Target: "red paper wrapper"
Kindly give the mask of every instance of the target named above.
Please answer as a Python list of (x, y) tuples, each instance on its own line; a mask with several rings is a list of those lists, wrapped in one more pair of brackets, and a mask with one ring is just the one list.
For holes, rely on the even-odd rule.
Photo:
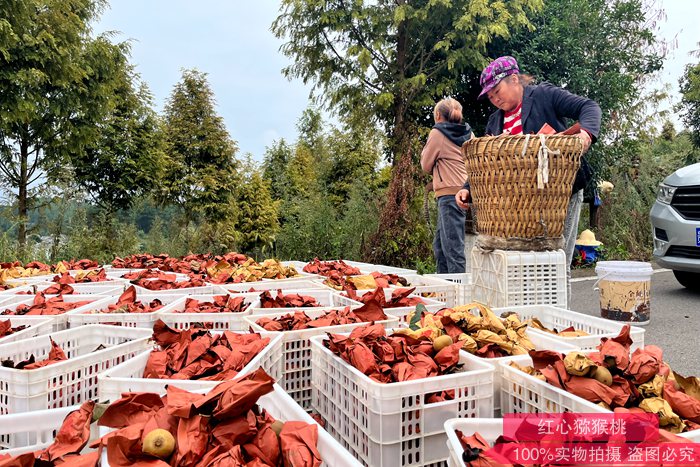
[(92, 302), (90, 300), (74, 302), (65, 302), (62, 295), (60, 295), (47, 299), (43, 292), (36, 294), (32, 305), (22, 304), (18, 305), (13, 311), (8, 309), (1, 313), (3, 315), (26, 315), (30, 316), (35, 315), (56, 315), (65, 313), (65, 312), (85, 305)]
[(331, 272), (337, 272), (343, 275), (360, 275), (361, 273), (359, 269), (348, 265), (343, 260), (333, 261), (321, 261), (317, 258), (315, 258), (307, 264), (302, 271), (312, 274), (328, 275)]
[(268, 291), (261, 292), (260, 299), (262, 308), (289, 308), (312, 307), (317, 307), (321, 306), (314, 297), (297, 294), (283, 294), (281, 290), (278, 290), (276, 296), (274, 296)]
[(210, 331), (196, 328), (179, 331), (170, 328), (159, 319), (154, 326), (153, 340), (161, 347), (151, 352), (143, 373), (143, 378), (175, 379), (220, 381), (233, 378), (269, 344), (270, 339), (257, 333), (241, 334), (226, 331), (222, 334), (212, 335)]

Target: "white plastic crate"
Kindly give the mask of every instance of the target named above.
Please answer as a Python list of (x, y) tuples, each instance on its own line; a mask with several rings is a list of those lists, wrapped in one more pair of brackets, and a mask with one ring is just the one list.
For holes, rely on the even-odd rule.
[[(144, 272), (146, 269), (113, 269), (106, 269), (106, 273), (109, 278), (116, 279), (129, 283), (133, 280), (138, 280), (136, 279), (130, 279), (124, 276), (131, 274)], [(156, 268), (150, 268), (150, 270), (157, 273), (161, 273), (165, 275), (174, 276), (176, 281), (185, 281), (190, 279), (189, 275), (184, 273), (178, 273), (166, 271), (162, 271)], [(155, 277), (150, 279), (156, 279)]]
[[(40, 410), (24, 413), (0, 415), (0, 455), (6, 455), (14, 456), (28, 452), (34, 452), (45, 448), (52, 444), (58, 430), (69, 413), (80, 408), (80, 404), (75, 406), (63, 407), (54, 409)], [(96, 440), (99, 436), (99, 429), (96, 424), (91, 424), (90, 441)]]
[(37, 284), (37, 283), (50, 281), (55, 275), (54, 273), (50, 273), (37, 276), (25, 277), (10, 279), (5, 280), (4, 284), (14, 287), (23, 286), (29, 285), (29, 286)]
[[(12, 310), (16, 309), (16, 306), (20, 304), (30, 304), (33, 302), (34, 296), (33, 294), (28, 294), (20, 293), (14, 295), (10, 294), (0, 297), (0, 313), (1, 313), (7, 310)], [(20, 287), (24, 288), (25, 286)]]
[(309, 263), (302, 261), (295, 261), (292, 260), (288, 261), (281, 261), (281, 264), (286, 267), (290, 267), (290, 266), (294, 267), (297, 271), (298, 272), (302, 272), (303, 268)]
[(488, 418), (455, 418), (446, 421), (444, 426), (447, 436), (447, 445), (449, 453), (449, 457), (447, 463), (448, 467), (466, 467), (461, 457), (464, 451), (455, 430), (461, 431), (466, 436), (470, 436), (478, 432), (490, 445), (494, 445), (498, 437), (503, 434), (503, 418), (492, 419)]
[[(96, 311), (105, 310), (109, 306), (117, 303), (122, 292), (118, 294), (110, 297), (106, 297), (96, 301), (87, 306), (81, 307), (73, 311), (66, 313), (67, 327), (72, 328), (89, 324), (105, 324), (152, 329), (155, 322), (161, 309), (151, 313), (99, 313)], [(160, 300), (164, 305), (172, 303), (183, 298), (183, 294), (162, 294), (144, 293), (136, 292), (136, 300), (147, 304), (156, 299)]]
[[(581, 413), (610, 413), (610, 411), (585, 399), (558, 388), (510, 366), (508, 362), (501, 362), (502, 377), (501, 400), (502, 413), (562, 413), (566, 412)], [(679, 435), (695, 443), (700, 442), (700, 430), (693, 430)], [(528, 355), (515, 357), (512, 361), (521, 366), (532, 366), (532, 360)]]
[[(317, 448), (322, 459), (321, 467), (361, 467), (362, 465), (339, 443), (292, 399), (279, 385), (275, 384), (272, 392), (262, 396), (257, 400), (257, 405), (265, 410), (273, 417), (284, 422), (291, 421), (302, 421), (308, 424), (314, 424), (318, 426), (318, 435)], [(101, 466), (109, 467), (106, 450), (102, 453)], [(102, 426), (99, 435), (104, 435), (113, 430)], [(209, 390), (197, 389), (190, 392), (205, 393)]]
[[(261, 304), (251, 309), (253, 315), (262, 314), (268, 314), (282, 312), (291, 312), (297, 310), (306, 311), (306, 310), (326, 308), (327, 310), (332, 308), (349, 306), (353, 308), (359, 307), (363, 304), (343, 296), (339, 293), (328, 289), (309, 289), (305, 290), (293, 289), (283, 291), (283, 295), (289, 295), (298, 294), (303, 296), (307, 296), (315, 298), (320, 307), (299, 307), (277, 308), (262, 308)], [(270, 290), (270, 293), (274, 298), (278, 292), (275, 290)]]
[(683, 437), (689, 440), (689, 442), (696, 443), (700, 443), (700, 429), (696, 430), (694, 430), (683, 433), (680, 433), (679, 436)]
[(408, 286), (395, 286), (399, 288), (415, 288), (414, 294), (422, 297), (436, 300), (445, 304), (446, 307), (452, 307), (460, 304), (457, 299), (458, 295), (458, 286), (454, 283), (443, 279), (414, 274), (402, 276), (408, 281)]
[(193, 295), (219, 295), (228, 293), (226, 290), (217, 285), (213, 285), (209, 284), (204, 286), (175, 289), (152, 290), (133, 284), (137, 292), (137, 293), (146, 294), (170, 294)]
[[(54, 321), (54, 331), (58, 331), (66, 329), (67, 325), (67, 317), (69, 313), (79, 313), (84, 307), (88, 307), (101, 297), (94, 295), (63, 295), (63, 301), (67, 303), (72, 303), (82, 301), (87, 301), (89, 303), (68, 311), (62, 314), (54, 315), (28, 315), (31, 316), (51, 317)], [(15, 311), (20, 304), (26, 304), (31, 306), (34, 300), (34, 296), (28, 296), (28, 300), (5, 305), (0, 308), (2, 312), (9, 310)], [(5, 317), (10, 317), (16, 315), (2, 315), (0, 318)], [(47, 299), (56, 296), (46, 296)], [(27, 315), (18, 315), (22, 317)]]
[(463, 305), (471, 303), (471, 297), (472, 277), (471, 273), (452, 273), (450, 274), (426, 274), (425, 277), (432, 277), (448, 281), (454, 283), (457, 289), (456, 305)]
[[(417, 274), (417, 270), (394, 267), (363, 262), (347, 260), (341, 260), (349, 266), (354, 267), (360, 270), (361, 274), (368, 274), (372, 272), (380, 272), (386, 274), (395, 274), (399, 275), (408, 274)], [(283, 262), (283, 264), (291, 264), (299, 271), (303, 270), (303, 267), (307, 265), (307, 262), (291, 261)], [(327, 262), (342, 261), (335, 259), (331, 259), (327, 260), (320, 260), (323, 262)]]
[[(283, 367), (284, 377), (283, 386), (296, 402), (300, 404), (305, 410), (311, 410), (311, 357), (310, 338), (328, 333), (342, 333), (351, 332), (354, 328), (366, 325), (366, 322), (341, 325), (321, 327), (298, 330), (282, 331), (283, 353)], [(263, 327), (256, 324), (257, 319), (266, 318), (275, 319), (291, 313), (288, 312), (247, 316), (243, 319), (253, 331), (260, 332), (266, 331)], [(398, 324), (398, 318), (394, 317), (376, 322), (376, 324), (382, 324), (386, 329), (390, 329)], [(325, 314), (330, 310), (317, 310), (312, 309), (303, 311), (313, 320)]]
[(394, 274), (398, 275), (411, 274), (417, 274), (417, 271), (413, 269), (402, 268), (376, 264), (363, 262), (354, 261), (350, 261), (344, 260), (346, 264), (360, 269), (363, 274), (368, 274), (372, 272), (380, 272), (386, 274)]
[[(547, 328), (552, 329), (562, 330), (572, 326), (576, 329), (587, 332), (590, 336), (572, 337), (563, 337), (532, 328), (532, 332), (546, 335), (552, 338), (575, 345), (583, 351), (595, 351), (602, 337), (612, 338), (618, 335), (626, 323), (609, 320), (549, 305), (531, 305), (529, 306), (508, 307), (493, 309), (494, 313), (499, 316), (503, 313), (511, 311), (517, 313), (521, 320), (536, 318)], [(630, 336), (633, 341), (630, 352), (644, 347), (644, 341), (645, 329), (641, 327), (631, 326)]]
[(318, 277), (318, 275), (305, 272), (303, 270), (307, 263), (300, 261), (283, 261), (279, 263), (286, 267), (294, 267), (298, 275), (282, 279), (276, 279), (264, 278), (260, 281), (267, 281), (278, 282), (291, 281), (305, 278), (309, 278)]
[[(101, 267), (106, 271), (108, 275), (118, 275), (119, 278), (121, 275), (129, 273), (138, 272), (144, 271), (147, 268), (115, 268), (110, 265), (105, 265)], [(150, 268), (153, 269), (155, 268)]]
[(258, 293), (246, 294), (237, 294), (237, 296), (243, 295), (247, 299), (244, 301), (250, 301), (250, 305), (245, 311), (238, 313), (184, 313), (186, 303), (188, 298), (203, 301), (212, 301), (215, 295), (226, 295), (229, 293), (218, 294), (196, 295), (192, 295), (180, 298), (180, 299), (171, 303), (158, 312), (157, 319), (161, 319), (169, 326), (178, 330), (186, 329), (196, 325), (207, 329), (216, 330), (247, 331), (247, 325), (243, 320), (244, 317), (252, 314), (253, 307), (259, 306)]
[(0, 337), (0, 344), (4, 344), (24, 339), (38, 336), (48, 334), (56, 330), (54, 324), (56, 320), (50, 316), (0, 316), (0, 321), (10, 320), (12, 327), (25, 326), (29, 327), (4, 337)]
[[(463, 449), (458, 437), (455, 430), (461, 431), (466, 436), (470, 436), (477, 432), (492, 446), (494, 445), (499, 436), (503, 435), (503, 418), (492, 419), (480, 418), (457, 418), (445, 421), (445, 428), (448, 439), (447, 444), (450, 455), (447, 463), (448, 467), (465, 467), (465, 463), (462, 460)], [(679, 436), (687, 439), (691, 442), (700, 442), (700, 429), (688, 432), (679, 434)]]
[[(164, 393), (168, 385), (173, 385), (189, 391), (200, 389), (211, 389), (223, 381), (188, 380), (170, 379), (142, 378), (143, 373), (152, 350), (148, 350), (98, 375), (98, 390), (99, 400), (112, 402), (120, 398), (122, 393), (129, 392), (145, 392)], [(261, 336), (270, 338), (268, 345), (243, 368), (234, 379), (238, 379), (261, 367), (273, 378), (277, 381), (281, 380), (283, 376), (282, 339), (281, 333), (260, 332)]]
[[(553, 339), (549, 336), (538, 333), (534, 333), (533, 330), (528, 328), (526, 332), (527, 336), (534, 345), (536, 350), (550, 350), (565, 353), (579, 350), (578, 346), (555, 339)], [(509, 362), (517, 359), (521, 356), (508, 356), (496, 358), (484, 359), (495, 366), (494, 381), (494, 411), (500, 416), (501, 404), (501, 392), (503, 368), (500, 364), (502, 362)]]
[(312, 289), (327, 290), (327, 287), (319, 283), (312, 278), (294, 278), (274, 281), (264, 281), (224, 284), (219, 285), (229, 293), (248, 293), (252, 287), (258, 294), (266, 290), (272, 291), (281, 290), (301, 290)]
[[(89, 293), (85, 294), (79, 293), (63, 295), (63, 302), (86, 301), (94, 301), (103, 299), (107, 297), (107, 295)], [(0, 307), (6, 308), (10, 308), (10, 305), (22, 303), (26, 303), (29, 298), (30, 302), (35, 298), (35, 294), (30, 295), (18, 294), (8, 298), (0, 303)], [(59, 296), (56, 294), (44, 294), (47, 300)], [(117, 290), (117, 294), (121, 293), (121, 290), (111, 288), (112, 291)], [(70, 297), (78, 297), (77, 299), (69, 298)]]
[(37, 286), (46, 284), (47, 286), (52, 284), (48, 282), (36, 282), (38, 283), (27, 285), (23, 285), (14, 287), (4, 290), (0, 291), (0, 304), (7, 299), (15, 296), (16, 295), (31, 295), (36, 292)]
[[(114, 326), (92, 325), (53, 333), (51, 337), (64, 351), (68, 360), (31, 370), (22, 370), (0, 367), (0, 414), (15, 413), (62, 407), (78, 404), (97, 396), (97, 374), (132, 357), (146, 349), (151, 331), (145, 329), (129, 328)], [(27, 360), (32, 354), (38, 362), (48, 357), (51, 346), (49, 336), (39, 336), (10, 343), (0, 345), (0, 360), (11, 359), (16, 362)]]
[(532, 365), (532, 358), (528, 355), (514, 357), (508, 361), (500, 363), (502, 376), (501, 397), (501, 405), (502, 413), (561, 413), (566, 412), (589, 413), (608, 413), (609, 411), (580, 397), (553, 386), (513, 367), (509, 366), (512, 361), (523, 367)]
[[(109, 270), (105, 270), (106, 280), (99, 281), (95, 282), (82, 282), (74, 284), (68, 284), (72, 286), (80, 284), (90, 284), (94, 285), (98, 284), (107, 285), (111, 285), (117, 287), (124, 286), (124, 284), (128, 283), (128, 280), (119, 277), (115, 275), (109, 273)], [(66, 272), (70, 275), (75, 278), (79, 275), (83, 275), (89, 272), (85, 270), (69, 270), (64, 272)], [(50, 279), (44, 279), (55, 283), (54, 278), (59, 277), (63, 274), (55, 273), (50, 276)], [(93, 270), (99, 271), (101, 268)]]
[[(326, 422), (327, 429), (356, 457), (366, 465), (380, 467), (400, 465), (424, 466), (446, 461), (447, 457), (444, 421), (456, 417), (493, 417), (493, 389), (494, 367), (483, 359), (475, 357), (465, 352), (460, 352), (460, 363), (464, 364), (462, 371), (453, 374), (397, 383), (381, 384), (369, 378), (337, 356), (323, 346), (324, 336), (311, 337), (312, 359), (312, 405)], [(454, 400), (434, 403), (423, 402), (431, 394), (454, 389)]]
[[(81, 295), (97, 295), (110, 296), (115, 294), (118, 295), (124, 291), (127, 284), (128, 283), (119, 281), (120, 283), (103, 282), (68, 284), (72, 288), (74, 289), (74, 294)], [(36, 285), (36, 292), (43, 292), (48, 288), (57, 284), (55, 283), (41, 283)]]
[(546, 304), (567, 307), (567, 271), (566, 256), (563, 250), (539, 252), (528, 252), (496, 250), (488, 252), (476, 248), (472, 249), (472, 300), (479, 302), (491, 307)]

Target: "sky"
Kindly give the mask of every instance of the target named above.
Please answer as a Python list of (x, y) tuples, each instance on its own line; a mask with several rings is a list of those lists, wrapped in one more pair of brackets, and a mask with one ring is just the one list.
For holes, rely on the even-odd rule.
[[(232, 137), (238, 144), (241, 154), (251, 153), (256, 160), (261, 160), (266, 147), (281, 137), (293, 142), (296, 138), (296, 122), (307, 105), (310, 89), (298, 80), (289, 81), (280, 72), (290, 61), (278, 50), (282, 44), (270, 31), (270, 26), (279, 13), (279, 2), (272, 0), (245, 1), (241, 0), (111, 0), (110, 5), (94, 28), (96, 34), (108, 31), (117, 32), (113, 40), (131, 40), (132, 62), (153, 93), (157, 109), (161, 110), (166, 99), (179, 79), (183, 68), (195, 68), (206, 73), (217, 100), (217, 110), (223, 118)], [(660, 23), (661, 37), (668, 40), (676, 39), (677, 47), (670, 55), (661, 74), (661, 81), (672, 85), (672, 96), (678, 101), (678, 81), (686, 64), (697, 60), (687, 54), (699, 48), (700, 34), (697, 24), (700, 13), (700, 0), (666, 0), (657, 2), (666, 11), (666, 20)]]
[(296, 122), (308, 104), (309, 88), (297, 80), (289, 82), (280, 72), (289, 62), (279, 50), (281, 43), (270, 31), (271, 24), (278, 15), (278, 2), (271, 0), (244, 1), (240, 0), (111, 0), (109, 8), (93, 28), (94, 32), (118, 31), (113, 40), (131, 40), (132, 62), (153, 93), (157, 109), (161, 111), (165, 101), (180, 78), (182, 68), (195, 68), (206, 73), (216, 99), (218, 112), (222, 116), (233, 139), (238, 143), (240, 154), (251, 153), (257, 160), (261, 160), (266, 147), (279, 137), (296, 140)]

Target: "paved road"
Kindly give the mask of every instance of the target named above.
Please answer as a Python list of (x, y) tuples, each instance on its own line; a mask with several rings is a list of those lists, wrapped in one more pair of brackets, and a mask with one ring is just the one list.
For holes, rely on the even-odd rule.
[[(671, 271), (656, 270), (652, 277), (651, 302), (651, 321), (646, 327), (645, 344), (655, 344), (664, 350), (664, 358), (675, 371), (685, 376), (691, 375), (700, 376), (700, 293), (692, 293), (677, 283)], [(595, 277), (580, 277), (573, 280), (571, 309), (596, 316), (600, 316), (598, 292), (591, 289), (595, 282)]]

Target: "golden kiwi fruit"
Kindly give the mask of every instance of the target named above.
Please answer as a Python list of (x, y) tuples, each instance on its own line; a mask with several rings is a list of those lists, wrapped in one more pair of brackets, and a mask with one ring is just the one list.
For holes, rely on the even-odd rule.
[(613, 378), (609, 370), (603, 366), (598, 366), (592, 374), (591, 376), (598, 381), (606, 385), (611, 387)]
[(441, 335), (436, 338), (433, 342), (433, 347), (436, 352), (438, 352), (444, 348), (454, 343), (452, 339), (449, 335)]
[(176, 442), (173, 436), (169, 431), (162, 429), (154, 429), (147, 434), (142, 443), (142, 452), (149, 455), (162, 459), (166, 459), (171, 456), (174, 451)]

